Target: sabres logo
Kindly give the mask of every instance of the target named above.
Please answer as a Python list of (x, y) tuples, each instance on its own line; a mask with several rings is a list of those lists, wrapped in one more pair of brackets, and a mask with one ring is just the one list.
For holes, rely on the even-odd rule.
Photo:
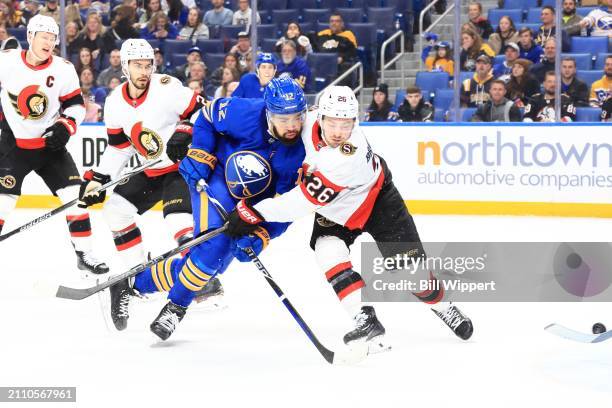
[(8, 175), (4, 177), (0, 177), (0, 185), (9, 190), (13, 188), (16, 184), (16, 179), (12, 175)]
[(163, 141), (159, 135), (153, 131), (142, 126), (142, 122), (137, 122), (132, 128), (130, 135), (132, 143), (140, 154), (148, 159), (155, 159), (161, 156), (164, 149)]
[(17, 95), (9, 93), (8, 94), (12, 104), (18, 115), (19, 115), (25, 119), (37, 120), (42, 118), (47, 112), (49, 105), (48, 97), (41, 91), (39, 85), (31, 85), (26, 87)]
[(355, 146), (348, 142), (344, 142), (339, 146), (340, 150), (341, 153), (348, 156), (352, 155), (356, 152), (357, 148)]

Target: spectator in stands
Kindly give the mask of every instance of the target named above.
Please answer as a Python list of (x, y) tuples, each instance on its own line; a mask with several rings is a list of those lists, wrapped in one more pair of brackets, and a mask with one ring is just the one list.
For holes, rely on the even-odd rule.
[(186, 23), (179, 32), (177, 39), (185, 40), (189, 40), (195, 43), (199, 39), (209, 39), (209, 30), (207, 26), (202, 23), (202, 16), (199, 11), (198, 7), (190, 7)]
[(504, 81), (496, 79), (491, 82), (489, 92), (490, 99), (479, 106), (471, 119), (471, 122), (518, 122), (522, 121), (521, 112), (514, 102), (506, 98), (506, 89)]
[[(535, 94), (529, 101), (524, 110), (524, 122), (555, 122), (556, 115), (555, 112), (555, 99), (556, 77), (554, 71), (548, 71), (545, 75), (545, 79), (543, 85), (544, 92)], [(575, 120), (576, 109), (571, 102), (571, 100), (566, 94), (561, 94), (561, 122), (571, 122)]]
[(489, 100), (489, 87), (494, 78), (491, 69), (491, 59), (487, 54), (482, 54), (476, 58), (476, 69), (472, 78), (469, 78), (463, 81), (460, 97), (462, 106), (467, 107), (477, 107), (481, 104)]
[(577, 14), (576, 9), (576, 0), (563, 0), (562, 5), (563, 9), (562, 20), (562, 26), (569, 36), (580, 36), (582, 28), (580, 24), (583, 18), (583, 17)]
[(561, 91), (569, 96), (574, 106), (579, 107), (584, 106), (588, 106), (589, 90), (587, 84), (576, 77), (576, 62), (574, 58), (570, 57), (563, 57), (561, 61), (561, 84), (562, 88)]
[(136, 11), (132, 6), (122, 5), (115, 9), (113, 18), (110, 24), (110, 29), (107, 30), (105, 36), (109, 37), (114, 41), (119, 41), (134, 38), (140, 38), (140, 32), (135, 28), (138, 24), (136, 22)]
[(277, 66), (277, 61), (273, 54), (269, 53), (262, 53), (258, 55), (256, 62), (256, 73), (248, 73), (241, 78), (239, 85), (234, 92), (232, 96), (246, 98), (263, 98), (263, 93), (265, 86), (275, 77)]
[(249, 35), (246, 31), (241, 31), (238, 36), (237, 44), (230, 49), (230, 53), (236, 55), (238, 62), (240, 66), (240, 70), (244, 72), (248, 72), (252, 71), (253, 66), (252, 59), (252, 50), (251, 43)]
[(101, 18), (97, 13), (93, 12), (87, 15), (85, 26), (71, 45), (71, 52), (84, 48), (88, 48), (92, 52), (92, 56), (94, 60), (116, 48), (115, 40), (105, 35), (106, 28), (102, 24)]
[[(0, 25), (0, 51), (11, 49), (21, 49), (21, 46), (18, 40), (14, 37), (9, 35), (5, 25)], [(0, 111), (1, 113), (1, 108)]]
[(95, 98), (95, 102), (102, 106), (104, 105), (104, 102), (107, 95), (107, 90), (103, 87), (96, 87), (94, 81), (95, 79), (93, 70), (89, 68), (84, 68), (79, 74), (81, 88), (84, 89), (89, 90), (94, 97)]
[(474, 2), (469, 4), (468, 9), (468, 17), (470, 21), (477, 29), (478, 34), (484, 39), (488, 39), (493, 32), (492, 26), (488, 19), (485, 18), (482, 14), (482, 6), (479, 2)]
[[(162, 9), (168, 17), (171, 24), (178, 26), (186, 24), (189, 9), (182, 4), (184, 3), (180, 0), (166, 0), (162, 2)], [(194, 1), (192, 7), (195, 7), (195, 3)]]
[(46, 0), (46, 2), (45, 6), (40, 9), (39, 13), (40, 15), (49, 16), (53, 18), (59, 26), (60, 22), (60, 11), (57, 0)]
[[(238, 9), (233, 13), (232, 22), (233, 25), (246, 26), (250, 26), (251, 24), (252, 10), (249, 5), (249, 0), (238, 0)], [(259, 13), (256, 14), (257, 24), (261, 24), (261, 19)]]
[(601, 120), (603, 122), (612, 122), (612, 97), (610, 97), (603, 103), (602, 107)]
[(223, 0), (211, 0), (212, 6), (213, 4), (213, 9), (206, 12), (203, 19), (204, 24), (210, 29), (216, 28), (216, 27), (224, 25), (231, 25), (232, 23), (233, 14), (231, 10), (224, 7), (224, 3)]
[(193, 65), (197, 62), (202, 61), (201, 55), (201, 51), (199, 47), (195, 46), (189, 49), (186, 57), (187, 61), (185, 64), (176, 67), (173, 75), (182, 82), (185, 82), (190, 76), (190, 71)]
[(540, 63), (543, 52), (543, 50), (541, 46), (535, 43), (533, 39), (533, 33), (528, 27), (524, 27), (519, 30), (519, 38), (520, 58), (526, 59), (530, 61), (534, 64)]
[(484, 54), (492, 58), (493, 58), (495, 54), (491, 48), (485, 43), (478, 33), (468, 30), (462, 31), (462, 48), (460, 56), (460, 65), (462, 71), (474, 71), (476, 67), (476, 58)]
[(517, 59), (519, 58), (520, 52), (519, 46), (515, 43), (511, 42), (505, 46), (504, 54), (505, 56), (505, 60), (495, 65), (493, 69), (493, 74), (496, 79), (499, 79), (506, 83), (509, 81), (512, 70), (512, 67)]
[(119, 79), (115, 77), (112, 77), (110, 81), (108, 87), (109, 93), (112, 91), (121, 84), (121, 79)]
[(177, 28), (172, 24), (170, 22), (167, 15), (163, 12), (156, 12), (153, 16), (145, 28), (141, 32), (141, 37), (148, 40), (151, 39), (165, 40), (166, 39), (176, 39), (178, 32)]
[(234, 68), (235, 69), (228, 68), (224, 68), (223, 71), (222, 83), (215, 91), (214, 98), (223, 98), (228, 97), (228, 85), (233, 82), (236, 82), (240, 80), (240, 76), (238, 71)]
[(203, 61), (196, 61), (191, 67), (189, 71), (189, 75), (187, 79), (184, 83), (186, 86), (187, 81), (195, 79), (201, 81), (203, 88), (207, 72), (207, 67)]
[(601, 79), (594, 82), (591, 87), (590, 98), (589, 102), (591, 106), (596, 107), (601, 107), (606, 100), (612, 95), (612, 55), (608, 55), (605, 60), (604, 70), (604, 74)]
[(25, 19), (26, 23), (29, 22), (30, 18), (39, 13), (41, 6), (39, 0), (25, 0), (23, 4), (24, 4), (22, 11), (23, 13), (23, 18)]
[(532, 64), (530, 60), (519, 58), (515, 62), (512, 68), (512, 72), (509, 80), (506, 86), (507, 90), (507, 97), (513, 101), (520, 108), (525, 106), (531, 96), (540, 92), (540, 82), (528, 71)]
[(154, 51), (154, 59), (155, 71), (156, 73), (165, 74), (171, 74), (169, 71), (169, 65), (165, 61), (164, 55), (161, 49), (159, 48), (155, 48)]
[(229, 97), (233, 96), (233, 92), (238, 88), (239, 84), (239, 82), (235, 81), (237, 82), (230, 82), (232, 83), (228, 84), (227, 91), (227, 97)]
[(369, 122), (378, 122), (393, 121), (397, 120), (398, 116), (397, 112), (394, 111), (393, 106), (388, 97), (388, 85), (383, 83), (382, 83), (374, 88), (373, 99), (365, 113), (364, 121)]
[(306, 88), (310, 81), (311, 75), (311, 71), (308, 65), (304, 59), (297, 56), (296, 44), (290, 40), (286, 40), (282, 46), (281, 53), (281, 61), (278, 63), (276, 75), (279, 76), (288, 76), (296, 81), (302, 88)]
[(202, 82), (196, 79), (191, 79), (187, 81), (187, 87), (195, 92), (201, 95), (203, 91)]
[(66, 46), (67, 50), (71, 49), (71, 45), (76, 39), (79, 33), (78, 25), (74, 22), (70, 22), (66, 24), (65, 34), (66, 36)]
[(398, 110), (399, 121), (404, 122), (429, 122), (433, 121), (434, 110), (431, 104), (423, 100), (421, 89), (418, 87), (414, 86), (407, 88), (404, 100), (399, 107)]
[(435, 54), (426, 58), (425, 63), (428, 71), (439, 72), (446, 72), (452, 77), (454, 74), (454, 62), (452, 58), (452, 52), (450, 48), (450, 44), (446, 41), (442, 41), (435, 44), (433, 48), (434, 48)]
[(14, 3), (10, 0), (0, 0), (0, 13), (5, 16), (5, 23), (6, 27), (10, 28), (14, 28), (26, 25), (26, 21), (21, 10), (17, 10)]
[(66, 4), (65, 11), (65, 22), (67, 23), (71, 22), (75, 22), (80, 30), (83, 26), (83, 22), (81, 17), (81, 13), (78, 4), (72, 3), (74, 4)]
[(491, 48), (495, 54), (499, 54), (504, 51), (505, 48), (508, 43), (518, 43), (519, 39), (519, 34), (516, 29), (515, 24), (509, 16), (503, 16), (500, 20), (498, 26), (496, 30), (489, 38), (488, 43)]
[(79, 75), (85, 68), (91, 69), (95, 76), (96, 70), (94, 66), (94, 61), (91, 50), (85, 47), (84, 47), (79, 50), (79, 56), (75, 68), (76, 71)]
[(85, 108), (85, 116), (82, 122), (89, 123), (95, 123), (101, 121), (102, 111), (102, 107), (95, 102), (95, 97), (91, 93), (90, 89), (84, 88), (86, 89), (82, 89), (82, 94), (84, 102)]
[[(548, 39), (555, 38), (556, 32), (555, 11), (552, 6), (543, 6), (541, 13), (541, 20), (542, 24), (539, 29), (538, 33), (536, 37), (535, 42), (543, 47), (544, 47)], [(569, 50), (569, 38), (566, 31), (561, 30), (562, 34), (562, 51)]]
[(225, 56), (223, 64), (220, 67), (216, 68), (210, 77), (210, 81), (209, 82), (212, 86), (217, 87), (221, 85), (223, 73), (224, 68), (236, 69), (239, 73), (240, 78), (243, 74), (243, 71), (242, 71), (237, 58), (234, 54), (229, 53)]
[(530, 68), (532, 73), (541, 84), (544, 80), (546, 72), (555, 70), (555, 62), (556, 42), (554, 38), (549, 38), (546, 42), (544, 46), (544, 53), (542, 57), (541, 62), (537, 63)]
[(120, 49), (116, 49), (111, 51), (109, 59), (109, 67), (101, 71), (96, 81), (97, 85), (104, 87), (109, 87), (110, 80), (113, 78), (118, 78), (120, 81), (123, 75), (121, 66), (120, 53)]
[(338, 54), (338, 74), (340, 75), (350, 68), (357, 54), (357, 41), (353, 32), (345, 29), (343, 20), (341, 15), (337, 13), (332, 13), (329, 20), (329, 28), (321, 31), (317, 35), (317, 48), (319, 52), (333, 52)]
[(147, 25), (155, 13), (163, 11), (161, 4), (161, 0), (149, 0), (145, 2), (145, 11), (141, 14), (138, 22), (140, 29), (144, 29)]
[(297, 54), (301, 57), (313, 52), (313, 49), (310, 41), (308, 37), (301, 32), (301, 28), (297, 22), (293, 21), (288, 23), (286, 33), (276, 42), (276, 52), (280, 54), (282, 45), (286, 40), (292, 40), (296, 45)]
[(601, 4), (607, 4), (607, 7), (603, 7), (599, 9), (592, 10), (580, 23), (581, 27), (592, 30), (590, 34), (591, 36), (612, 38), (612, 0), (603, 0)]

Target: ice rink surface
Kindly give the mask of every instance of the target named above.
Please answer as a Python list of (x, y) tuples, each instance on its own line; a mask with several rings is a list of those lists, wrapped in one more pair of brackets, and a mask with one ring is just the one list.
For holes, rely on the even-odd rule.
[[(461, 342), (424, 304), (377, 304), (377, 312), (394, 350), (373, 356), (356, 366), (329, 366), (318, 354), (253, 265), (234, 263), (223, 276), (226, 309), (210, 311), (198, 306), (191, 309), (170, 340), (160, 345), (147, 328), (165, 302), (163, 295), (146, 302), (133, 300), (128, 330), (120, 333), (107, 326), (101, 309), (108, 303), (108, 292), (78, 302), (54, 298), (57, 285), (87, 286), (78, 273), (63, 217), (59, 216), (0, 244), (0, 386), (77, 386), (77, 407), (425, 407), (574, 407), (609, 406), (612, 401), (612, 343), (580, 344), (553, 337), (542, 328), (553, 321), (587, 332), (596, 320), (612, 325), (612, 305), (591, 303), (541, 304), (528, 303), (462, 304), (461, 309), (472, 318), (476, 330), (471, 341)], [(310, 219), (295, 223), (283, 237), (274, 241), (260, 258), (322, 342), (330, 348), (337, 347), (351, 324), (320, 271), (307, 244), (311, 225)], [(612, 241), (612, 220), (518, 217), (415, 216), (423, 241)], [(147, 249), (156, 255), (174, 245), (161, 224), (161, 213), (155, 211), (139, 220)], [(93, 211), (92, 218), (99, 255), (111, 265), (112, 273), (123, 271), (101, 212)], [(35, 210), (16, 210), (7, 222), (5, 232), (43, 213)], [(353, 253), (354, 263), (358, 264), (358, 250)], [(43, 406), (74, 406), (48, 403)]]

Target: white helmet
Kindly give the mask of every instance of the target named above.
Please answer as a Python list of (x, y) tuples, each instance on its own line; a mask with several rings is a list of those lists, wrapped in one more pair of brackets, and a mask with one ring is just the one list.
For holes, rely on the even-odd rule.
[(130, 60), (139, 60), (141, 59), (154, 61), (154, 51), (150, 44), (145, 39), (129, 39), (124, 41), (120, 50), (120, 59), (123, 73), (129, 80), (128, 64)]
[(359, 110), (357, 98), (351, 88), (347, 86), (331, 86), (326, 89), (319, 101), (318, 115), (320, 120), (324, 116), (339, 118), (350, 118), (357, 119)]
[(32, 35), (32, 39), (36, 32), (45, 32), (53, 34), (56, 36), (56, 40), (55, 44), (58, 45), (59, 43), (59, 28), (53, 17), (37, 14), (30, 19), (27, 25), (27, 39), (29, 44), (31, 45), (30, 33)]

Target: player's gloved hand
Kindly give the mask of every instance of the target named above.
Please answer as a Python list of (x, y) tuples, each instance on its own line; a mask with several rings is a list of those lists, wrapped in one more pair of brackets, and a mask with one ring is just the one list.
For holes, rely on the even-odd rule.
[(190, 188), (198, 190), (198, 182), (201, 180), (207, 180), (217, 161), (216, 157), (202, 149), (191, 148), (187, 150), (187, 154), (184, 159), (180, 162), (179, 169), (180, 174), (181, 174)]
[(237, 259), (241, 262), (248, 262), (251, 260), (244, 249), (251, 248), (258, 256), (269, 243), (270, 237), (266, 229), (262, 227), (258, 227), (252, 234), (243, 236), (232, 240), (232, 252), (236, 259)]
[(42, 137), (45, 139), (45, 148), (50, 151), (57, 151), (65, 147), (69, 140), (71, 135), (73, 135), (76, 131), (76, 122), (72, 118), (65, 116), (61, 116), (54, 124), (46, 129)]
[(87, 207), (104, 201), (106, 196), (106, 190), (94, 193), (93, 190), (111, 181), (111, 176), (102, 174), (89, 170), (84, 175), (84, 179), (80, 187), (79, 195), (79, 199), (77, 206), (81, 208), (87, 208)]
[(236, 238), (250, 234), (259, 228), (258, 226), (261, 222), (265, 221), (259, 213), (244, 200), (238, 202), (235, 208), (230, 214), (227, 221), (228, 227), (225, 232), (225, 234), (231, 237)]
[(187, 155), (192, 139), (192, 131), (193, 125), (188, 122), (182, 122), (176, 127), (175, 131), (169, 140), (166, 147), (166, 152), (169, 158), (175, 163), (180, 161)]

